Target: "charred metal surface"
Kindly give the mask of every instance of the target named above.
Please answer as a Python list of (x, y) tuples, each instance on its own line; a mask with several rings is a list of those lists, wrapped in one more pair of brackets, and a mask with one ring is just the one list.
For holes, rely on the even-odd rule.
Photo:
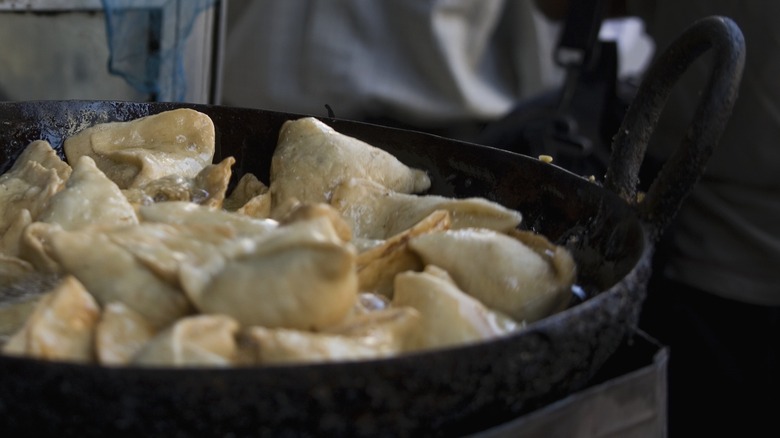
[(707, 17), (693, 24), (650, 67), (613, 141), (613, 152), (604, 185), (632, 204), (636, 198), (639, 170), (650, 138), (665, 104), (678, 78), (705, 52), (712, 52), (713, 63), (709, 80), (693, 115), (692, 120), (679, 146), (669, 158), (652, 184), (639, 208), (640, 217), (649, 225), (652, 240), (656, 241), (676, 214), (682, 202), (703, 173), (707, 163), (724, 130), (736, 99), (745, 61), (745, 42), (740, 29), (732, 20), (724, 17)]

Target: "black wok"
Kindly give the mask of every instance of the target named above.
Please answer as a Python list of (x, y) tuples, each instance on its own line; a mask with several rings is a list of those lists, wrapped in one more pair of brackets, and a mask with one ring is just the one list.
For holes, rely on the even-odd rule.
[[(744, 46), (739, 28), (729, 19), (713, 17), (694, 24), (653, 66), (615, 139), (613, 159), (603, 186), (536, 159), (486, 147), (423, 134), (343, 120), (323, 118), (340, 132), (360, 138), (392, 153), (408, 165), (429, 170), (433, 183), (431, 193), (454, 197), (483, 196), (524, 212), (524, 225), (571, 249), (578, 264), (579, 280), (588, 298), (511, 336), (486, 343), (381, 360), (346, 363), (228, 369), (182, 369), (112, 368), (0, 356), (0, 429), (18, 434), (34, 430), (49, 435), (153, 436), (216, 435), (224, 436), (357, 435), (461, 435), (475, 432), (547, 404), (583, 387), (622, 342), (632, 337), (645, 293), (654, 243), (696, 181), (729, 116), (741, 76)], [(217, 127), (218, 157), (232, 155), (237, 159), (234, 178), (251, 171), (268, 182), (268, 167), (281, 123), (298, 115), (250, 109), (170, 103), (139, 103), (92, 101), (0, 103), (0, 161), (6, 169), (29, 142), (44, 138), (60, 151), (64, 138), (94, 123), (130, 119), (179, 107), (191, 107), (210, 115)], [(703, 97), (689, 133), (640, 204), (634, 203), (637, 174), (645, 146), (672, 85), (692, 60), (712, 48), (716, 62), (708, 93)]]

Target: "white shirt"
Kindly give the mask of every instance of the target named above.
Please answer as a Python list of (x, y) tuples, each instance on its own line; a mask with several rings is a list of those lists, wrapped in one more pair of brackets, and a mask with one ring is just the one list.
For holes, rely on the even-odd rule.
[(472, 121), (493, 120), (505, 115), (519, 99), (559, 83), (562, 74), (551, 58), (558, 28), (536, 12), (531, 1), (493, 0), (253, 0), (242, 4), (232, 0), (228, 7), (242, 7), (238, 20), (230, 24), (225, 51), (223, 94), (225, 104), (325, 116), (327, 103), (339, 118), (389, 117), (412, 125), (436, 127), (464, 120)]

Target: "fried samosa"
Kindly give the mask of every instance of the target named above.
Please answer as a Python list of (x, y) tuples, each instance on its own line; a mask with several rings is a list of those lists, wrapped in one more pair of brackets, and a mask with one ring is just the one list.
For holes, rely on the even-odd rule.
[(259, 219), (222, 210), (207, 207), (184, 201), (173, 201), (152, 204), (140, 207), (138, 213), (141, 221), (146, 222), (162, 223), (174, 225), (218, 225), (231, 227), (240, 236), (260, 236), (278, 227), (278, 222), (270, 219)]
[(312, 117), (286, 121), (281, 128), (276, 149), (272, 158), (270, 173), (270, 191), (272, 195), (272, 208), (276, 208), (290, 198), (294, 198), (303, 203), (329, 202), (335, 188), (344, 181), (354, 178), (366, 178), (391, 190), (406, 193), (418, 193), (430, 188), (430, 179), (424, 171), (408, 167), (391, 154), (356, 138), (339, 133), (324, 123)]
[(231, 176), (231, 167), (235, 162), (234, 157), (227, 157), (219, 163), (206, 166), (193, 178), (188, 178), (178, 175), (169, 175), (149, 182), (137, 187), (124, 190), (123, 193), (131, 204), (138, 206), (161, 202), (184, 201), (215, 208), (222, 208)]
[(99, 229), (82, 228), (76, 231), (54, 230), (45, 237), (50, 244), (50, 255), (59, 265), (63, 273), (73, 275), (84, 285), (102, 306), (115, 301), (122, 302), (143, 316), (156, 328), (161, 328), (184, 316), (192, 314), (194, 310), (188, 300), (177, 286), (161, 277), (151, 270), (130, 251), (113, 241), (110, 235)]
[(422, 270), (424, 266), (419, 256), (408, 248), (408, 242), (411, 238), (425, 233), (450, 229), (450, 215), (447, 211), (437, 210), (410, 228), (386, 240), (381, 244), (359, 253), (357, 261), (358, 273), (360, 284), (360, 290), (364, 292), (375, 292), (389, 298), (393, 297), (394, 276), (399, 273), (410, 270), (417, 271)]
[(70, 167), (66, 164), (61, 162), (56, 155), (52, 156), (51, 146), (47, 142), (37, 141), (29, 145), (6, 173), (0, 175), (0, 234), (4, 234), (17, 221), (22, 210), (27, 210), (30, 220), (35, 221), (50, 199), (63, 188), (70, 174)]
[(395, 293), (391, 305), (398, 307), (410, 307), (415, 309), (421, 314), (421, 321), (409, 334), (405, 340), (405, 350), (412, 351), (433, 348), (439, 348), (471, 343), (503, 335), (518, 329), (520, 325), (507, 316), (488, 308), (479, 301), (462, 291), (445, 271), (433, 265), (428, 265), (423, 272), (408, 271), (397, 275), (395, 281)]
[(492, 229), (498, 231), (507, 231), (515, 228), (521, 223), (522, 217), (520, 213), (483, 198), (471, 198), (461, 199), (449, 198), (436, 195), (414, 195), (395, 192), (365, 179), (351, 179), (339, 185), (335, 190), (331, 203), (352, 227), (355, 236), (372, 239), (385, 239), (408, 229), (436, 210), (442, 210), (450, 212), (452, 229), (476, 227)]
[(98, 363), (112, 366), (127, 365), (143, 346), (155, 336), (156, 330), (139, 314), (126, 305), (120, 302), (111, 302), (104, 306), (95, 329), (95, 350)]
[(350, 322), (320, 333), (282, 328), (272, 329), (261, 327), (251, 327), (243, 334), (242, 343), (249, 363), (260, 364), (323, 362), (361, 360), (395, 356), (403, 352), (403, 341), (408, 333), (418, 323), (419, 315), (416, 310), (409, 308), (392, 308), (364, 314)]
[(191, 109), (181, 108), (124, 122), (111, 122), (96, 124), (66, 139), (63, 146), (68, 162), (75, 163), (82, 156), (92, 157), (99, 168), (122, 189), (138, 187), (169, 175), (176, 175), (191, 179), (212, 162), (215, 150), (215, 129), (211, 118), (205, 114)]
[(144, 366), (194, 366), (225, 367), (234, 365), (237, 358), (237, 346), (235, 337), (239, 328), (238, 322), (224, 315), (196, 315), (180, 319), (146, 343), (132, 359), (131, 363)]
[(268, 217), (270, 214), (270, 195), (268, 195), (269, 187), (262, 182), (253, 173), (245, 173), (239, 180), (235, 187), (225, 199), (223, 205), (224, 209), (230, 211), (238, 211), (253, 217)]
[(296, 222), (278, 228), (258, 241), (254, 249), (217, 268), (184, 263), (182, 267), (182, 283), (189, 298), (201, 312), (224, 314), (233, 317), (243, 326), (258, 326), (300, 329), (317, 329), (332, 325), (343, 319), (357, 299), (358, 281), (355, 267), (356, 251), (339, 237), (328, 218), (322, 218)]
[(21, 355), (42, 359), (88, 362), (94, 361), (94, 329), (99, 317), (100, 309), (97, 303), (84, 287), (75, 277), (67, 276), (50, 292), (41, 298), (22, 328), (11, 337), (3, 349), (4, 354)]
[(72, 230), (100, 224), (107, 224), (112, 226), (129, 225), (139, 223), (134, 209), (117, 186), (101, 171), (97, 167), (89, 156), (80, 157), (73, 167), (72, 173), (62, 190), (52, 197), (47, 206), (40, 215), (37, 221), (56, 224), (67, 230)]
[(533, 322), (565, 308), (571, 298), (571, 289), (576, 275), (574, 262), (570, 253), (564, 248), (549, 244), (543, 247), (536, 239), (534, 246), (528, 246), (518, 238), (486, 229), (464, 229), (424, 234), (410, 240), (409, 247), (420, 256), (426, 265), (436, 265), (449, 273), (458, 287), (490, 308), (504, 313), (518, 321)]

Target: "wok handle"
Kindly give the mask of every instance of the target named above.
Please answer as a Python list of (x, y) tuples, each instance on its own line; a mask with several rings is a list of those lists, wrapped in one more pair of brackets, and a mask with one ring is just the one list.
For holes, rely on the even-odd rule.
[[(734, 21), (727, 17), (711, 16), (697, 21), (684, 32), (653, 62), (641, 84), (612, 143), (612, 152), (605, 180), (605, 187), (616, 193), (629, 203), (636, 206), (639, 216), (648, 226), (652, 241), (657, 241), (673, 219), (682, 203), (704, 172), (706, 164), (722, 134), (736, 100), (745, 60), (745, 42), (741, 31)], [(675, 83), (693, 62), (709, 49), (713, 51), (713, 67), (704, 92), (698, 103), (692, 120), (680, 144), (666, 161), (641, 202), (637, 202), (638, 174), (653, 130)]]

